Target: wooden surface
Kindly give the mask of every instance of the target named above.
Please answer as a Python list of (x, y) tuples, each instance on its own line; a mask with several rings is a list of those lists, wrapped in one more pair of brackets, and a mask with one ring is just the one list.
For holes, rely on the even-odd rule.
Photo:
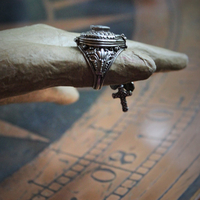
[[(194, 0), (190, 1), (185, 0), (167, 1), (163, 0), (145, 1), (134, 0), (134, 31), (129, 33), (129, 39), (132, 34), (134, 40), (159, 46), (186, 53), (190, 60), (188, 68), (182, 71), (155, 75), (145, 81), (137, 82), (133, 96), (128, 98), (129, 109), (128, 113), (122, 113), (119, 101), (111, 98), (111, 89), (105, 88), (98, 98), (92, 102), (90, 107), (84, 112), (81, 118), (77, 118), (70, 128), (65, 130), (56, 140), (49, 138), (44, 128), (40, 133), (21, 124), (9, 119), (4, 112), (8, 107), (1, 107), (0, 138), (14, 138), (26, 140), (37, 141), (32, 148), (38, 148), (39, 143), (45, 145), (33, 155), (32, 159), (21, 165), (14, 171), (2, 179), (0, 186), (0, 200), (104, 200), (116, 200), (120, 199), (127, 200), (198, 200), (200, 196), (200, 136), (199, 132), (200, 126), (200, 77), (199, 58), (200, 45), (199, 2)], [(75, 25), (83, 29), (92, 23), (108, 24), (120, 21), (114, 14), (112, 17), (102, 16), (85, 20), (83, 25), (81, 20)], [(50, 14), (53, 7), (68, 6), (72, 3), (91, 2), (93, 1), (66, 1), (64, 6), (61, 2), (46, 5)], [(49, 14), (46, 23), (63, 27), (63, 21), (54, 22), (53, 15)], [(6, 159), (6, 154), (1, 153), (1, 160), (2, 164)], [(128, 13), (123, 16), (132, 20), (132, 16)], [(71, 25), (65, 22), (73, 31), (75, 24)], [(22, 159), (27, 152), (23, 151), (20, 155)], [(54, 118), (59, 117), (58, 113), (54, 112)], [(39, 127), (40, 122), (34, 124)], [(56, 129), (52, 134), (57, 134)], [(7, 27), (12, 25), (4, 25)]]

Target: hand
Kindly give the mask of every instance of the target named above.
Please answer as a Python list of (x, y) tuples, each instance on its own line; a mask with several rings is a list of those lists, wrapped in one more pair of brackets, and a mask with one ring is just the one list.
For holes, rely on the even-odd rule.
[[(0, 31), (0, 99), (2, 104), (15, 102), (46, 101), (47, 99), (42, 91), (35, 91), (56, 86), (92, 87), (93, 81), (93, 75), (84, 58), (80, 51), (77, 48), (74, 39), (80, 34), (68, 32), (45, 25), (36, 25), (22, 28)], [(146, 79), (151, 76), (154, 72), (161, 71), (178, 70), (186, 67), (188, 60), (186, 55), (160, 48), (128, 40), (127, 43), (128, 48), (119, 55), (108, 72), (105, 80), (104, 85), (108, 85), (119, 84)], [(73, 101), (72, 102), (78, 99), (78, 94), (76, 90), (71, 88), (73, 91), (72, 97)], [(51, 92), (59, 91), (59, 89), (51, 89), (53, 88), (44, 90), (50, 95)], [(55, 98), (53, 101), (59, 102), (59, 97), (56, 101)]]

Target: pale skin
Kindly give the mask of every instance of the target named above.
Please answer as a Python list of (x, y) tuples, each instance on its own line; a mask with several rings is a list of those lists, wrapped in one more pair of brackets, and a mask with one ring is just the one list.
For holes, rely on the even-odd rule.
[[(79, 96), (78, 91), (73, 87), (92, 87), (93, 83), (93, 75), (83, 56), (76, 46), (74, 38), (80, 35), (79, 33), (73, 33), (58, 29), (45, 25), (36, 25), (9, 30), (0, 31), (0, 105), (4, 104), (24, 102), (45, 101), (50, 101), (63, 104), (67, 104), (75, 102)], [(135, 81), (144, 80), (150, 77), (154, 72), (178, 70), (185, 68), (188, 62), (187, 56), (183, 54), (152, 46), (128, 40), (127, 43), (128, 48), (120, 54), (113, 64), (106, 77), (104, 85), (120, 84)], [(59, 87), (61, 86), (73, 86), (71, 87)]]

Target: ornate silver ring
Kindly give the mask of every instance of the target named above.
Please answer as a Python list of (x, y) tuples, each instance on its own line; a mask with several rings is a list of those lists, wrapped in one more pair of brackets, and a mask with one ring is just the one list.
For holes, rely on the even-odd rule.
[(91, 30), (81, 34), (80, 36), (75, 38), (75, 42), (77, 43), (77, 46), (82, 53), (86, 61), (90, 67), (93, 73), (94, 77), (93, 88), (97, 90), (101, 89), (103, 85), (106, 75), (113, 63), (119, 54), (126, 48), (127, 48), (126, 43), (126, 38), (123, 33), (120, 35), (110, 32), (110, 28), (106, 26), (94, 25), (90, 26)]

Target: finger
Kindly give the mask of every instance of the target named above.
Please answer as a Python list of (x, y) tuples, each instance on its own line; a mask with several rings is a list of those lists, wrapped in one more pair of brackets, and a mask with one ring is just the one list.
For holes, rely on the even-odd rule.
[[(77, 46), (73, 39), (81, 34), (77, 33), (67, 32), (66, 31), (42, 24), (36, 24), (38, 25), (29, 26), (21, 28), (12, 29), (12, 34), (10, 34), (10, 30), (2, 31), (1, 34), (5, 41), (15, 40), (16, 41), (24, 41), (34, 43), (51, 45), (58, 46)], [(156, 67), (156, 72), (165, 71), (179, 70), (185, 68), (188, 63), (188, 59), (187, 55), (154, 46), (145, 44), (138, 42), (127, 40), (128, 49), (145, 54), (152, 58), (156, 64), (157, 68)], [(4, 34), (7, 37), (3, 37)]]
[[(75, 47), (64, 47), (49, 45), (25, 42), (10, 42), (0, 46), (0, 80), (2, 84), (0, 86), (0, 97), (5, 98), (11, 96), (22, 94), (32, 91), (42, 89), (49, 87), (58, 86), (90, 87), (92, 87), (94, 78), (91, 70), (80, 51)], [(127, 49), (119, 55), (109, 71), (105, 80), (105, 84), (120, 84), (132, 81), (142, 80), (147, 78), (155, 71), (155, 63), (151, 58), (141, 53), (135, 53), (131, 50)]]
[(156, 47), (154, 46), (141, 43), (128, 40), (127, 43), (129, 49), (133, 49), (135, 51), (140, 52), (147, 55), (153, 59), (156, 65), (156, 72), (162, 72), (178, 70), (184, 69), (187, 66), (188, 62), (188, 56), (182, 53), (180, 53), (169, 50), (162, 48)]
[(21, 103), (40, 102), (52, 102), (65, 105), (74, 103), (75, 102), (79, 99), (79, 94), (76, 88), (72, 87), (53, 87), (55, 88), (50, 88), (42, 90), (40, 90), (21, 95), (16, 96), (3, 99), (0, 100), (0, 105), (3, 105), (15, 103)]
[[(80, 51), (77, 48), (73, 38), (80, 34), (71, 33), (51, 27), (43, 25), (36, 25), (28, 27), (9, 30), (1, 32), (0, 49), (0, 80), (2, 84), (0, 86), (0, 98), (5, 98), (11, 96), (23, 94), (32, 91), (60, 85), (66, 86), (85, 87), (92, 87), (94, 78), (91, 70)], [(131, 41), (127, 41), (128, 48), (118, 56), (108, 73), (104, 83), (106, 85), (120, 84), (132, 81), (143, 80), (147, 78), (155, 71), (165, 71), (181, 69), (187, 65), (187, 58), (185, 55), (152, 46)]]

